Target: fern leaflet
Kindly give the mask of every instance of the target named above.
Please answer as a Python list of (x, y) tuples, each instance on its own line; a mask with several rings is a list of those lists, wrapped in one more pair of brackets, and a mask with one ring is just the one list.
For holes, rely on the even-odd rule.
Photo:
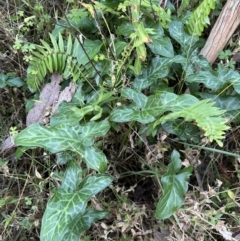
[(209, 140), (210, 142), (214, 140), (216, 141), (219, 146), (223, 146), (223, 144), (221, 140), (224, 138), (224, 131), (225, 131), (230, 128), (226, 125), (227, 119), (220, 116), (226, 111), (213, 106), (215, 104), (207, 99), (198, 102), (191, 106), (183, 109), (179, 111), (174, 112), (162, 117), (154, 123), (154, 127), (158, 126), (156, 125), (162, 124), (170, 120), (176, 119), (181, 117), (186, 119), (184, 120), (189, 121), (195, 121), (198, 127), (202, 129), (205, 133), (204, 134)]
[(190, 18), (187, 24), (187, 27), (190, 34), (200, 36), (202, 33), (204, 29), (204, 27), (206, 27), (209, 21), (209, 19), (208, 17), (212, 9), (215, 9), (215, 5), (217, 1), (218, 0), (204, 0), (199, 6), (193, 13)]
[[(35, 92), (39, 87), (48, 72), (51, 73), (58, 73), (63, 75), (63, 78), (72, 78), (73, 82), (75, 82), (81, 77), (88, 76), (86, 75), (90, 72), (89, 67), (87, 71), (84, 67), (85, 65), (78, 64), (77, 57), (77, 52), (80, 45), (76, 38), (73, 43), (71, 34), (69, 36), (65, 47), (63, 38), (60, 33), (58, 37), (58, 41), (51, 33), (50, 36), (52, 48), (48, 43), (41, 39), (42, 46), (36, 46), (36, 51), (33, 52), (33, 57), (28, 68), (27, 73), (27, 83), (30, 88)], [(87, 65), (89, 62), (87, 60)]]

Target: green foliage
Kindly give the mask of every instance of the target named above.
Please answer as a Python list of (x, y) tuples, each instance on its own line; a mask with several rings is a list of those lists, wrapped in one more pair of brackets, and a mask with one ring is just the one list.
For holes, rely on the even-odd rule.
[(174, 21), (169, 24), (169, 32), (172, 38), (176, 40), (181, 46), (182, 51), (185, 56), (186, 54), (186, 57), (189, 57), (189, 53), (191, 53), (196, 47), (195, 45), (197, 41), (197, 38), (192, 35), (187, 34), (184, 29), (184, 25), (182, 22), (178, 21)]
[(240, 107), (240, 98), (238, 95), (232, 96), (220, 96), (215, 94), (209, 93), (201, 93), (201, 97), (205, 99), (210, 99), (214, 100), (216, 106), (221, 109), (225, 109), (226, 111), (223, 116), (233, 123), (239, 124), (240, 122), (240, 117), (239, 113)]
[(72, 241), (78, 241), (81, 233), (85, 230), (89, 229), (92, 223), (105, 217), (108, 213), (107, 211), (99, 211), (91, 209), (87, 209), (87, 202), (95, 195), (106, 187), (112, 182), (112, 178), (110, 176), (102, 174), (91, 176), (82, 179), (82, 171), (76, 161), (71, 161), (68, 165), (61, 185), (55, 192), (49, 201), (42, 220), (41, 241), (46, 241), (50, 240), (55, 241), (61, 240)]
[[(13, 11), (10, 16), (11, 20), (12, 24), (11, 24), (17, 37), (18, 40), (20, 36), (21, 39), (25, 39), (25, 36), (29, 34), (29, 32), (31, 36), (33, 36), (37, 33), (41, 32), (42, 33), (50, 31), (53, 18), (52, 19), (52, 14), (49, 13), (47, 3), (32, 2), (28, 1), (24, 1), (18, 8), (17, 5), (20, 3), (16, 3), (16, 10), (15, 15)], [(14, 26), (17, 26), (15, 30)], [(17, 9), (22, 9), (20, 10)]]
[[(213, 103), (208, 100), (200, 101), (192, 96), (187, 94), (179, 96), (174, 94), (175, 93), (163, 92), (157, 93), (148, 97), (144, 96), (141, 92), (134, 91), (129, 91), (124, 90), (124, 95), (133, 100), (133, 104), (129, 106), (124, 106), (115, 108), (112, 112), (110, 116), (110, 121), (122, 122), (137, 121), (144, 124), (154, 122), (153, 125), (150, 125), (151, 133), (156, 133), (153, 131), (159, 124), (163, 124), (168, 121), (182, 117), (187, 121), (195, 121), (198, 126), (204, 130), (205, 136), (209, 138), (210, 142), (214, 140), (218, 142), (218, 144), (222, 146), (222, 142), (221, 141), (224, 137), (224, 131), (228, 129), (228, 128), (225, 124), (227, 120), (224, 118), (220, 117), (225, 111), (219, 109), (211, 106), (215, 103)], [(165, 115), (161, 117), (167, 111), (173, 113)]]
[(27, 78), (27, 82), (30, 88), (34, 91), (38, 89), (40, 85), (43, 81), (47, 73), (57, 73), (62, 74), (63, 78), (71, 78), (74, 83), (80, 78), (84, 80), (89, 72), (92, 67), (91, 65), (86, 66), (92, 58), (98, 53), (101, 47), (102, 43), (101, 41), (86, 40), (82, 44), (78, 38), (73, 41), (70, 33), (66, 44), (64, 43), (63, 38), (61, 34), (58, 35), (58, 41), (51, 33), (50, 36), (52, 47), (47, 43), (43, 40), (41, 40), (43, 47), (39, 46), (36, 46), (37, 51), (32, 51), (33, 57), (28, 68)]
[(223, 59), (221, 60), (225, 59), (228, 59), (231, 55), (232, 57), (232, 52), (229, 50), (224, 50), (226, 51), (221, 51), (219, 54), (219, 59)]
[(89, 122), (86, 124), (81, 126), (79, 125), (74, 126), (67, 124), (60, 124), (50, 128), (45, 127), (38, 124), (33, 124), (26, 129), (19, 133), (15, 139), (15, 143), (20, 146), (29, 147), (41, 147), (53, 153), (61, 152), (69, 150), (77, 152), (80, 156), (86, 163), (89, 167), (102, 172), (106, 171), (107, 167), (107, 160), (104, 154), (97, 148), (93, 146), (94, 142), (93, 138), (97, 136), (104, 136), (110, 128), (109, 122), (105, 121), (97, 122)]
[(178, 152), (174, 150), (172, 153), (171, 158), (171, 162), (168, 167), (167, 169), (167, 173), (161, 178), (161, 182), (163, 187), (163, 195), (157, 205), (156, 214), (156, 218), (159, 219), (165, 219), (171, 216), (176, 210), (180, 208), (184, 201), (184, 196), (186, 193), (188, 189), (188, 179), (191, 174), (192, 170), (192, 167), (188, 167), (181, 170), (182, 163)]
[[(204, 130), (204, 135), (209, 138), (209, 139), (211, 143), (214, 139), (218, 144), (219, 146), (223, 146), (222, 140), (224, 137), (225, 132), (223, 132), (230, 128), (224, 124), (227, 122), (227, 119), (220, 116), (225, 113), (225, 110), (222, 110), (218, 108), (211, 106), (215, 103), (209, 101), (209, 100), (202, 100), (197, 103), (185, 108), (181, 110), (177, 110), (173, 111), (173, 113), (167, 115), (159, 119), (155, 122), (153, 127), (155, 127), (160, 124), (163, 124), (169, 120), (177, 119), (177, 118), (181, 117), (185, 119), (187, 121), (195, 121), (199, 127), (203, 130)], [(201, 115), (198, 114), (201, 113)]]
[(181, 140), (185, 142), (201, 143), (200, 142), (200, 138), (199, 134), (200, 130), (194, 123), (188, 122), (184, 120), (184, 121), (180, 119), (176, 119), (174, 120), (170, 120), (163, 124), (162, 126), (163, 128), (167, 133), (176, 135)]
[(181, 3), (181, 4), (177, 12), (178, 12), (178, 16), (181, 16), (183, 11), (187, 9), (190, 5), (191, 4), (197, 4), (195, 3), (199, 0), (190, 0), (192, 1), (188, 0), (182, 0)]
[(224, 66), (234, 69), (235, 67), (236, 61), (229, 59), (231, 58), (233, 54), (232, 51), (231, 52), (228, 48), (227, 50), (223, 51), (222, 50), (219, 54), (219, 59), (223, 61), (221, 61), (224, 65)]
[(24, 81), (19, 77), (18, 77), (13, 73), (8, 73), (6, 74), (0, 73), (0, 88), (11, 87), (22, 87), (24, 85)]
[[(81, 233), (86, 230), (96, 221), (106, 216), (107, 212), (86, 209), (87, 203), (92, 197), (110, 184), (113, 179), (105, 174), (95, 174), (97, 172), (104, 173), (108, 168), (108, 160), (101, 148), (101, 138), (107, 138), (109, 131), (116, 134), (120, 130), (128, 134), (120, 123), (124, 123), (134, 129), (138, 136), (142, 135), (156, 143), (163, 129), (181, 140), (200, 145), (203, 133), (211, 141), (216, 141), (221, 147), (227, 127), (227, 117), (235, 118), (240, 108), (238, 102), (240, 90), (239, 73), (219, 65), (217, 69), (213, 69), (206, 60), (198, 55), (197, 47), (199, 43), (196, 36), (200, 35), (206, 22), (206, 17), (214, 6), (214, 0), (207, 7), (208, 0), (204, 1), (192, 15), (187, 25), (190, 34), (185, 33), (186, 25), (178, 19), (171, 21), (171, 12), (157, 6), (157, 1), (97, 1), (83, 4), (81, 9), (76, 8), (70, 9), (65, 20), (60, 20), (50, 35), (50, 40), (41, 40), (42, 46), (36, 44), (27, 72), (27, 82), (30, 90), (37, 91), (46, 79), (47, 73), (60, 73), (65, 80), (75, 82), (78, 87), (71, 102), (62, 102), (58, 108), (58, 113), (51, 116), (49, 126), (44, 126), (37, 123), (31, 125), (16, 135), (15, 144), (24, 147), (24, 150), (39, 147), (56, 155), (57, 164), (68, 164), (62, 183), (49, 201), (42, 221), (41, 240), (78, 240)], [(188, 178), (191, 172), (191, 167), (181, 170), (181, 162), (179, 152), (173, 151), (167, 173), (161, 177), (163, 196), (158, 203), (156, 213), (157, 219), (167, 219), (182, 205), (188, 186)], [(84, 178), (82, 176), (82, 170), (76, 160), (84, 160), (88, 169)], [(93, 175), (88, 174), (89, 169), (94, 169)], [(75, 30), (81, 38), (75, 37)], [(40, 5), (35, 11), (42, 10)], [(201, 20), (196, 24), (196, 17)], [(205, 88), (200, 88), (200, 83)], [(74, 1), (68, 1), (71, 5)]]
[(231, 69), (225, 68), (221, 65), (218, 65), (218, 66), (217, 70), (208, 69), (197, 73), (188, 75), (186, 79), (186, 82), (191, 83), (204, 83), (205, 86), (210, 89), (219, 93), (226, 91), (230, 92), (235, 91), (239, 94), (240, 92), (240, 75), (238, 72)]
[(210, 11), (214, 9), (217, 0), (203, 0), (203, 1), (195, 10), (190, 17), (187, 25), (189, 33), (192, 35), (200, 36), (202, 33), (207, 24), (209, 24), (209, 19), (208, 17), (210, 13)]
[(190, 2), (190, 0), (182, 0), (181, 4), (178, 10), (178, 15), (181, 15), (184, 9), (185, 9), (189, 6)]
[[(124, 27), (122, 24), (120, 32), (124, 35), (129, 34), (130, 39), (133, 44), (133, 48), (136, 52), (136, 56), (134, 64), (131, 68), (137, 75), (141, 73), (142, 64), (146, 59), (147, 55), (146, 44), (155, 51), (152, 51), (159, 54), (161, 50), (161, 55), (166, 56), (174, 56), (171, 52), (171, 48), (168, 48), (171, 44), (168, 38), (160, 40), (158, 34), (155, 33), (155, 29), (146, 27), (142, 21), (140, 20), (141, 16), (141, 8), (146, 9), (152, 8), (159, 20), (160, 25), (167, 29), (167, 23), (170, 22), (170, 12), (165, 12), (164, 8), (160, 8), (154, 3), (147, 1), (133, 0), (135, 1), (125, 1), (119, 4), (118, 10), (122, 10), (125, 14), (126, 8), (130, 6), (131, 12), (131, 24)], [(159, 40), (161, 45), (163, 44), (161, 48), (159, 44)], [(153, 35), (155, 37), (151, 38), (153, 37), (149, 35)], [(165, 52), (163, 54), (162, 48)]]

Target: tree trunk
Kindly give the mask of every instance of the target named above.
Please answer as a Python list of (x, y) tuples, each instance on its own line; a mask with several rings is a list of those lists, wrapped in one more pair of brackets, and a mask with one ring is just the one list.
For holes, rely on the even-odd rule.
[(206, 43), (202, 50), (201, 49), (200, 55), (202, 55), (211, 63), (213, 63), (216, 59), (219, 53), (225, 46), (228, 41), (240, 23), (240, 0), (228, 0), (221, 12), (221, 13), (216, 22), (212, 30), (211, 31)]

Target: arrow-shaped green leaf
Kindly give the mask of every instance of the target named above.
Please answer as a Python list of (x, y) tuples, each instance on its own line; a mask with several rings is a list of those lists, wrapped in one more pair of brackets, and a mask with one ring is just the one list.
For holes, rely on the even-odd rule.
[(179, 172), (180, 169), (182, 165), (180, 158), (180, 156), (178, 152), (174, 150), (171, 156), (171, 162), (168, 167), (167, 174), (162, 177), (161, 180), (162, 185), (164, 194), (160, 201), (158, 202), (156, 212), (156, 218), (159, 219), (165, 219), (169, 217), (183, 204), (184, 200), (184, 196), (187, 191), (188, 187), (188, 183), (187, 179), (188, 179), (192, 171), (192, 167), (189, 167), (185, 168)]
[(87, 177), (81, 181), (81, 169), (75, 161), (71, 161), (69, 164), (61, 185), (49, 201), (42, 220), (42, 227), (40, 236), (42, 241), (78, 241), (80, 237), (81, 232), (89, 228), (93, 222), (106, 216), (108, 212), (104, 211), (86, 210), (87, 202), (95, 195), (109, 185), (112, 181), (112, 177), (102, 174)]
[(16, 136), (15, 140), (15, 144), (19, 146), (32, 147), (41, 147), (53, 153), (55, 153), (68, 150), (77, 152), (81, 155), (86, 163), (92, 168), (101, 172), (105, 171), (107, 167), (107, 160), (105, 156), (101, 151), (96, 148), (91, 146), (94, 144), (94, 137), (104, 136), (110, 128), (110, 125), (108, 121), (102, 121), (98, 122), (89, 122), (86, 124), (81, 126), (79, 125), (72, 126), (66, 123), (57, 125), (50, 128), (43, 126), (39, 124), (35, 124), (31, 125)]
[[(137, 121), (141, 123), (149, 123), (155, 120), (157, 116), (162, 115), (166, 111), (171, 111), (175, 112), (186, 108), (199, 101), (193, 96), (187, 94), (183, 95), (177, 95), (173, 93), (167, 92), (163, 92), (152, 95), (148, 97), (142, 98), (143, 94), (140, 92), (138, 96), (136, 90), (135, 93), (128, 93), (129, 98), (132, 98), (134, 102), (139, 101), (139, 97), (143, 104), (139, 103), (135, 103), (128, 106), (115, 107), (110, 115), (110, 121), (120, 122)], [(126, 96), (126, 92), (122, 93)], [(145, 102), (146, 104), (142, 106)]]

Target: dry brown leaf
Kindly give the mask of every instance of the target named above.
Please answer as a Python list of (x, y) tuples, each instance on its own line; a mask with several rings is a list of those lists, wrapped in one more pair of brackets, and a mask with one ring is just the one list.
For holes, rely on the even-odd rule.
[(61, 102), (66, 101), (66, 102), (70, 102), (72, 99), (75, 93), (76, 89), (76, 84), (72, 82), (70, 82), (69, 86), (68, 86), (62, 91), (61, 92), (59, 96), (58, 101), (53, 104), (52, 113), (53, 114), (57, 113), (57, 109)]
[(157, 231), (158, 232), (154, 232), (154, 241), (165, 241), (169, 240), (167, 238), (170, 234), (170, 233), (168, 229), (161, 229), (161, 233)]
[(48, 118), (46, 117), (57, 113), (57, 109), (59, 105), (62, 101), (66, 101), (69, 102), (71, 101), (76, 90), (76, 86), (74, 83), (70, 82), (69, 86), (67, 86), (64, 90), (60, 92), (60, 83), (62, 80), (62, 76), (58, 74), (53, 74), (51, 77), (51, 82), (45, 85), (45, 86), (41, 92), (39, 100), (35, 103), (34, 108), (30, 110), (27, 116), (27, 127), (31, 124), (35, 123), (48, 124)]
[(52, 107), (53, 103), (57, 101), (58, 99), (59, 94), (60, 90), (60, 81), (62, 80), (62, 76), (58, 74), (53, 74), (51, 77), (51, 82), (45, 85), (45, 86), (42, 90), (39, 99), (39, 101), (35, 102), (34, 107), (29, 112), (27, 116), (26, 125), (28, 126), (34, 123), (38, 123), (45, 124), (45, 118), (49, 113), (49, 109)]
[(234, 54), (232, 58), (234, 61), (239, 62), (240, 62), (240, 52), (238, 52)]
[(225, 239), (226, 240), (230, 240), (228, 241), (232, 240), (232, 233), (228, 231), (226, 225), (225, 227), (224, 221), (218, 221), (218, 222), (215, 227), (215, 228)]
[[(47, 124), (48, 122), (48, 118), (46, 118), (52, 114), (55, 114), (59, 105), (62, 101), (66, 101), (69, 102), (71, 101), (76, 90), (76, 86), (75, 84), (71, 82), (61, 93), (60, 91), (60, 87), (61, 89), (60, 83), (62, 80), (62, 76), (58, 74), (53, 74), (51, 77), (51, 82), (45, 85), (41, 92), (39, 99), (40, 100), (35, 102), (34, 106), (29, 112), (26, 119), (26, 125), (28, 126), (34, 123)], [(14, 143), (14, 137), (16, 136), (11, 136), (5, 140), (2, 144), (0, 148), (0, 153), (6, 153), (10, 151), (15, 147), (16, 147)]]
[(240, 228), (236, 229), (232, 236), (234, 236), (232, 237), (236, 239), (234, 240), (240, 240), (240, 229), (238, 229)]
[(12, 136), (11, 136), (7, 138), (7, 139), (2, 142), (0, 149), (0, 153), (5, 153), (5, 154), (12, 150), (15, 146), (14, 139), (16, 135)]

